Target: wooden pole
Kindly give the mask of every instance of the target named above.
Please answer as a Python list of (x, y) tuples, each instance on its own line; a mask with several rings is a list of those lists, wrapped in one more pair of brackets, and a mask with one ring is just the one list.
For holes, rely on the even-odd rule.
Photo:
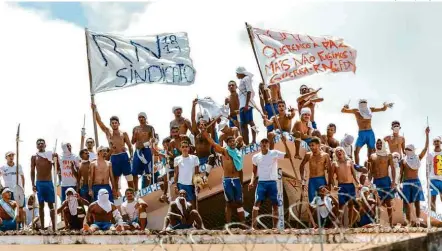
[[(260, 67), (259, 60), (258, 60), (255, 48), (253, 41), (253, 34), (252, 36), (251, 31), (250, 28), (252, 27), (247, 24), (249, 23), (245, 23), (248, 34), (255, 58), (256, 62), (257, 63), (261, 78), (264, 85), (266, 84), (265, 81), (263, 74)], [(285, 145), (286, 151), (290, 154), (290, 158), (289, 159), (295, 176), (298, 180), (301, 178), (299, 178), (295, 168), (294, 165), (293, 161), (291, 157), (290, 151), (285, 141), (283, 141), (284, 147)], [(279, 129), (282, 133), (281, 127), (278, 120), (276, 120), (276, 125), (278, 130)], [(276, 116), (276, 112), (273, 106), (274, 105), (271, 105), (272, 111)]]
[[(17, 201), (19, 196), (18, 190), (19, 192), (19, 178), (20, 174), (19, 169), (19, 142), (20, 128), (20, 124), (19, 124), (17, 129), (16, 140), (16, 188), (14, 192), (15, 194), (15, 198)], [(21, 219), (20, 210), (21, 202), (21, 198), (20, 201), (18, 201), (19, 205), (17, 208), (18, 210), (18, 215), (19, 219)], [(19, 228), (19, 221), (16, 220), (16, 229), (18, 232)]]
[[(85, 30), (85, 37), (87, 54), (88, 70), (89, 76), (90, 92), (91, 100), (91, 104), (95, 104), (94, 93), (93, 93), (91, 68), (90, 64), (89, 53), (88, 32), (88, 30), (86, 27)], [(98, 147), (99, 145), (98, 134), (97, 130), (96, 113), (95, 109), (93, 109), (92, 113), (93, 119), (93, 123), (95, 139), (95, 146)]]
[[(53, 183), (54, 189), (55, 204), (54, 211), (54, 224), (53, 228), (56, 232), (57, 228), (57, 213), (56, 213), (58, 205), (57, 196), (57, 175), (58, 159), (58, 155), (57, 158), (53, 158), (54, 162), (54, 185)], [(56, 139), (55, 144), (53, 151), (53, 154), (56, 153), (56, 150), (58, 139)]]
[[(428, 146), (427, 151), (426, 169), (427, 183), (426, 181), (427, 185), (427, 232), (429, 232), (431, 227), (431, 204), (430, 181), (429, 175), (430, 173), (430, 169), (429, 171), (430, 165), (428, 157), (430, 153), (429, 151), (429, 147)], [(427, 117), (427, 127), (429, 127), (429, 123), (428, 116)], [(429, 135), (428, 136), (429, 138)]]

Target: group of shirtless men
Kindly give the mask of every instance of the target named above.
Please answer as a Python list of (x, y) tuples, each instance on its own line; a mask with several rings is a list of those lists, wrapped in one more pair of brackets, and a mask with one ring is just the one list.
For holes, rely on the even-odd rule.
[[(340, 141), (334, 138), (337, 128), (335, 124), (328, 124), (325, 136), (320, 134), (314, 118), (316, 104), (324, 100), (317, 95), (320, 89), (314, 90), (304, 85), (300, 86), (300, 96), (297, 100), (297, 109), (287, 106), (281, 95), (279, 84), (269, 86), (259, 85), (260, 107), (253, 102), (252, 74), (240, 67), (236, 70), (239, 86), (234, 80), (228, 83), (229, 96), (224, 100), (231, 112), (228, 118), (211, 118), (203, 113), (196, 114), (197, 99), (193, 101), (190, 121), (183, 117), (181, 107), (172, 107), (175, 119), (170, 122), (170, 135), (162, 140), (162, 148), (158, 147), (158, 136), (152, 126), (147, 123), (147, 115), (143, 112), (138, 114), (139, 125), (134, 127), (131, 140), (128, 134), (119, 129), (120, 122), (117, 116), (110, 117), (110, 128), (103, 123), (95, 105), (91, 106), (97, 123), (108, 139), (109, 147), (100, 146), (94, 151), (95, 142), (89, 137), (84, 145), (85, 132), (83, 128), (81, 145), (87, 146), (79, 152), (79, 157), (72, 153), (71, 143), (62, 143), (62, 156), (46, 150), (45, 139), (37, 139), (37, 153), (31, 157), (31, 182), (38, 199), (38, 206), (35, 205), (35, 194), (28, 197), (26, 208), (13, 200), (16, 175), (21, 175), (19, 186), (24, 187), (23, 169), (14, 165), (14, 152), (5, 153), (7, 162), (0, 170), (5, 184), (0, 201), (0, 231), (13, 230), (17, 221), (23, 225), (44, 226), (44, 204), (48, 203), (52, 225), (55, 231), (55, 214), (61, 213), (67, 229), (81, 229), (90, 231), (114, 229), (144, 229), (147, 225), (147, 204), (136, 196), (140, 177), (144, 188), (152, 181), (160, 182), (163, 193), (159, 200), (171, 204), (164, 223), (164, 229), (203, 228), (202, 220), (196, 208), (196, 193), (207, 180), (211, 169), (215, 164), (215, 156), (220, 156), (224, 173), (223, 182), (226, 205), (225, 217), (227, 223), (232, 221), (232, 212), (236, 211), (241, 222), (245, 222), (245, 212), (243, 206), (243, 155), (240, 150), (249, 144), (249, 125), (252, 133), (251, 143), (255, 145), (257, 129), (253, 119), (253, 109), (259, 110), (267, 130), (267, 137), (260, 141), (260, 151), (252, 157), (253, 173), (248, 189), (256, 189), (251, 224), (256, 228), (256, 219), (262, 202), (267, 198), (271, 200), (275, 228), (278, 217), (277, 181), (278, 177), (278, 159), (291, 158), (289, 151), (283, 152), (274, 149), (276, 136), (280, 135), (285, 142), (290, 134), (295, 138), (295, 159), (301, 159), (300, 169), (303, 185), (308, 185), (309, 216), (311, 225), (344, 225), (343, 209), (348, 208), (347, 226), (369, 226), (375, 223), (377, 206), (386, 205), (391, 226), (392, 224), (392, 199), (399, 195), (404, 201), (406, 217), (410, 223), (410, 208), (414, 203), (418, 219), (420, 215), (420, 202), (424, 199), (418, 173), (421, 159), (425, 156), (429, 142), (429, 128), (426, 129), (426, 145), (418, 156), (413, 145), (405, 145), (405, 138), (399, 134), (400, 122), (392, 121), (393, 135), (376, 139), (371, 126), (372, 113), (385, 111), (393, 105), (385, 103), (381, 108), (368, 107), (366, 100), (360, 100), (358, 109), (350, 109), (346, 104), (340, 112), (355, 115), (359, 131), (353, 152), (353, 136), (347, 135)], [(432, 210), (435, 210), (436, 197), (442, 190), (441, 138), (434, 138), (434, 151), (431, 155), (433, 167), (430, 171), (432, 203)], [(62, 204), (58, 209), (54, 208), (55, 198), (52, 169), (56, 165), (61, 185)], [(125, 200), (118, 209), (112, 202), (123, 197), (120, 193), (120, 178), (124, 174), (129, 188), (125, 192)], [(365, 144), (368, 149), (368, 159), (364, 165), (359, 165), (359, 152)], [(168, 193), (168, 183), (172, 183), (178, 197), (171, 202)], [(302, 159), (300, 153), (301, 144), (307, 147), (307, 152)], [(297, 110), (300, 118), (291, 126)], [(310, 164), (307, 180), (305, 170), (306, 163)], [(338, 199), (331, 195), (332, 191), (338, 193)], [(19, 206), (18, 215), (14, 211)]]

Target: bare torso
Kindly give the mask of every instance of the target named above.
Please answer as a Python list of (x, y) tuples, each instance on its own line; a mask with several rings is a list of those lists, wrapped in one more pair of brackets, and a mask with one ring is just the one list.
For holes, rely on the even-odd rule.
[(94, 174), (92, 178), (92, 185), (102, 185), (109, 184), (110, 180), (110, 163), (109, 161), (101, 160), (97, 160), (92, 162), (90, 168), (95, 170), (93, 172)]
[(322, 135), (321, 137), (321, 141), (322, 141), (328, 146), (332, 148), (335, 148), (339, 146), (339, 141), (337, 140), (333, 137), (329, 137), (326, 135)]
[(208, 157), (211, 153), (211, 146), (209, 142), (203, 137), (201, 133), (200, 133), (195, 136), (195, 144), (196, 156), (198, 156), (200, 158), (204, 157)]
[(53, 166), (51, 162), (45, 158), (41, 157), (37, 155), (33, 155), (31, 159), (31, 163), (34, 163), (37, 172), (36, 177), (36, 181), (52, 181), (52, 166)]
[(234, 165), (232, 158), (231, 158), (226, 150), (222, 158), (222, 164), (224, 172), (224, 177), (233, 178), (241, 177), (240, 176), (240, 172), (237, 171)]
[(402, 146), (404, 146), (405, 140), (403, 136), (392, 134), (394, 135), (387, 136), (385, 139), (388, 144), (389, 148), (391, 153), (395, 152), (400, 154), (401, 157), (402, 155)]
[(229, 102), (230, 116), (233, 117), (236, 115), (239, 110), (239, 97), (237, 92), (233, 92), (235, 93), (230, 93), (230, 95), (228, 97)]
[(280, 127), (281, 125), (281, 130), (285, 132), (290, 132), (290, 130), (292, 126), (292, 120), (288, 114), (278, 114), (271, 119), (273, 119), (273, 123), (276, 123), (276, 119), (278, 120)]
[(186, 119), (182, 117), (180, 117), (180, 118), (172, 120), (170, 123), (170, 128), (174, 127), (175, 126), (179, 127), (179, 134), (187, 134), (187, 131), (191, 129), (191, 124), (190, 120)]
[(308, 153), (310, 154), (309, 161), (309, 178), (320, 177), (325, 176), (325, 171), (327, 168), (327, 160), (330, 156), (328, 154), (321, 151), (320, 153), (316, 155), (312, 153)]
[(145, 124), (143, 125), (142, 125), (134, 127), (133, 131), (134, 133), (134, 137), (135, 145), (137, 149), (141, 149), (144, 148), (144, 143), (149, 142), (154, 136), (154, 132), (155, 134), (154, 128), (150, 125)]
[(270, 85), (269, 87), (271, 94), (271, 101), (272, 103), (276, 103), (281, 100), (282, 100), (282, 98), (280, 94), (280, 84), (273, 84), (275, 85)]
[(406, 163), (404, 159), (402, 162), (402, 165), (404, 165), (404, 181), (406, 180), (417, 179), (419, 178), (418, 174), (419, 168), (415, 170), (409, 167), (407, 163)]
[(89, 177), (90, 165), (90, 161), (85, 161), (83, 160), (80, 165), (80, 169), (79, 170), (81, 179), (80, 180), (80, 186), (82, 186), (88, 184)]
[(340, 161), (334, 162), (336, 177), (337, 175), (338, 184), (340, 184), (353, 183), (354, 181), (352, 173), (353, 164), (351, 160), (347, 160), (343, 161)]
[(296, 121), (293, 127), (292, 131), (293, 133), (300, 132), (303, 134), (310, 136), (311, 136), (312, 130), (309, 126), (308, 128), (308, 122), (304, 122), (301, 120), (297, 121)]
[(113, 205), (112, 206), (112, 210), (109, 212), (107, 212), (98, 205), (97, 202), (93, 202), (95, 203), (90, 204), (88, 211), (92, 218), (93, 218), (93, 222), (112, 222), (113, 218), (112, 212), (117, 208)]
[(127, 136), (127, 133), (124, 132), (119, 130), (114, 130), (110, 129), (109, 131), (108, 129), (107, 137), (109, 144), (110, 149), (111, 147), (111, 153), (114, 154), (118, 154), (126, 151), (125, 144), (125, 136)]
[(227, 137), (231, 136), (235, 138), (236, 139), (239, 135), (238, 128), (234, 127), (233, 128), (229, 128), (231, 129), (227, 132), (222, 134), (219, 138), (220, 145), (223, 145), (224, 142), (227, 143), (226, 138), (227, 140)]
[(389, 175), (388, 170), (389, 165), (389, 161), (391, 157), (391, 155), (384, 156), (380, 156), (375, 153), (370, 156), (370, 158), (369, 163), (371, 167), (370, 168), (371, 175), (375, 178), (381, 178), (385, 177)]
[(371, 124), (371, 118), (369, 119), (364, 119), (360, 113), (358, 112), (356, 112), (355, 115), (357, 123), (359, 130), (360, 131), (364, 130), (368, 130), (372, 129)]

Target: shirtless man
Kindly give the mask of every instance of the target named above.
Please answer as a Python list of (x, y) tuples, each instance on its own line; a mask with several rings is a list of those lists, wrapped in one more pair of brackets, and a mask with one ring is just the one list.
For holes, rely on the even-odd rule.
[(338, 140), (334, 138), (334, 136), (336, 132), (336, 126), (334, 123), (330, 123), (327, 127), (327, 131), (326, 135), (322, 135), (321, 139), (324, 141), (327, 146), (329, 146), (334, 149), (335, 148), (339, 146), (339, 142)]
[[(98, 192), (98, 200), (90, 204), (88, 208), (87, 215), (87, 221), (90, 225), (86, 224), (83, 226), (83, 230), (93, 232), (100, 230), (104, 231), (109, 230), (113, 230), (120, 231), (124, 230), (122, 217), (119, 211), (115, 205), (108, 199), (110, 195), (106, 189), (100, 189)], [(112, 224), (113, 219), (116, 223), (117, 227)], [(100, 153), (97, 154), (100, 156)]]
[[(110, 124), (111, 128), (106, 127), (102, 121), (95, 104), (92, 104), (92, 109), (95, 113), (97, 123), (103, 132), (106, 134), (111, 152), (110, 160), (112, 164), (112, 168), (113, 176), (115, 184), (119, 184), (119, 180), (121, 175), (125, 175), (129, 187), (134, 187), (133, 177), (131, 173), (131, 168), (130, 161), (133, 157), (133, 149), (129, 137), (127, 133), (120, 130), (119, 129), (120, 124), (118, 116), (112, 116), (110, 119)], [(128, 147), (130, 155), (130, 160), (126, 151), (125, 144)], [(97, 189), (95, 193), (99, 192)], [(118, 197), (118, 194), (114, 195)], [(97, 153), (98, 155), (98, 148)]]
[(361, 149), (366, 144), (368, 148), (367, 154), (369, 159), (371, 155), (375, 150), (375, 135), (371, 127), (372, 113), (377, 112), (381, 112), (386, 111), (388, 107), (392, 107), (392, 103), (389, 104), (385, 103), (382, 108), (368, 107), (366, 99), (360, 99), (359, 102), (359, 109), (350, 109), (348, 105), (344, 105), (341, 111), (343, 113), (353, 114), (355, 115), (359, 130), (354, 154), (355, 156), (355, 163), (359, 165), (359, 153)]
[(173, 126), (170, 130), (171, 139), (169, 148), (174, 157), (181, 155), (180, 149), (181, 143), (181, 142), (183, 139), (179, 133), (179, 127), (175, 126)]
[(268, 127), (275, 124), (275, 123), (279, 123), (281, 127), (282, 133), (278, 130), (268, 132), (268, 138), (270, 142), (270, 147), (271, 151), (274, 147), (274, 143), (275, 144), (274, 140), (276, 136), (276, 133), (280, 133), (282, 135), (286, 134), (285, 137), (287, 138), (292, 126), (292, 120), (295, 116), (295, 109), (291, 107), (289, 107), (290, 114), (286, 114), (286, 105), (284, 101), (281, 100), (277, 102), (277, 108), (278, 114), (274, 116), (269, 120), (268, 120), (266, 116), (263, 116), (264, 124), (264, 125)]
[(332, 176), (336, 175), (338, 182), (339, 191), (338, 195), (339, 201), (339, 209), (342, 213), (341, 215), (342, 225), (344, 225), (344, 215), (343, 211), (344, 207), (348, 204), (348, 216), (350, 223), (353, 218), (353, 214), (354, 202), (356, 198), (356, 191), (354, 183), (357, 183), (360, 188), (360, 184), (356, 176), (356, 172), (353, 167), (354, 164), (352, 160), (347, 157), (343, 148), (341, 147), (337, 147), (334, 153), (333, 160), (331, 168), (331, 172)]
[(228, 89), (230, 93), (230, 94), (225, 100), (225, 105), (229, 105), (229, 112), (230, 110), (229, 119), (229, 126), (231, 127), (235, 127), (240, 128), (240, 125), (238, 121), (239, 107), (239, 97), (237, 91), (237, 85), (235, 81), (231, 79), (228, 84)]
[(429, 163), (429, 177), (431, 184), (430, 188), (431, 194), (431, 202), (432, 200), (431, 209), (432, 211), (436, 211), (436, 196), (441, 193), (441, 201), (442, 199), (442, 153), (441, 144), (442, 140), (440, 136), (433, 139), (434, 151), (429, 153), (427, 157), (427, 163)]
[(298, 110), (301, 111), (305, 107), (310, 109), (311, 111), (311, 119), (312, 127), (317, 130), (317, 126), (314, 117), (315, 107), (316, 103), (322, 102), (324, 99), (317, 96), (317, 93), (323, 88), (320, 88), (316, 91), (307, 87), (306, 85), (302, 85), (300, 88), (300, 92), (301, 96), (297, 99), (298, 106)]
[[(309, 162), (309, 170), (308, 191), (308, 195), (309, 203), (311, 203), (316, 195), (318, 188), (327, 184), (325, 176), (325, 172), (328, 171), (330, 185), (331, 187), (334, 185), (332, 173), (328, 170), (331, 168), (331, 163), (329, 154), (322, 152), (320, 148), (320, 139), (317, 137), (313, 137), (310, 142), (309, 145), (311, 152), (307, 152), (304, 157), (300, 165), (300, 172), (303, 183), (307, 183), (304, 172), (305, 172), (305, 165)], [(311, 207), (311, 211), (313, 211)]]
[(203, 132), (203, 135), (209, 142), (214, 148), (216, 152), (222, 154), (222, 166), (224, 171), (223, 180), (224, 193), (226, 201), (225, 213), (225, 217), (226, 223), (231, 223), (232, 211), (236, 209), (240, 222), (245, 223), (245, 219), (243, 205), (243, 196), (242, 192), (243, 176), (243, 156), (241, 152), (236, 148), (236, 139), (232, 136), (228, 136), (226, 139), (227, 145), (225, 149), (220, 145), (216, 144), (209, 136), (207, 132)]
[(80, 194), (81, 197), (89, 202), (93, 201), (92, 200), (92, 199), (88, 192), (89, 190), (88, 186), (90, 170), (90, 165), (91, 163), (89, 155), (91, 153), (86, 149), (82, 149), (79, 153), (79, 155), (81, 159), (78, 177), (79, 182)]
[[(16, 230), (16, 209), (18, 205), (15, 201), (11, 200), (12, 191), (9, 188), (5, 187), (1, 193), (0, 206), (0, 231), (3, 231)], [(19, 215), (18, 219), (22, 218)]]
[(384, 141), (388, 143), (389, 149), (391, 153), (392, 153), (396, 152), (400, 154), (400, 158), (401, 157), (405, 155), (405, 139), (404, 137), (399, 135), (400, 128), (401, 130), (400, 123), (397, 121), (393, 121), (391, 125), (391, 129), (393, 130), (393, 134), (385, 137)]
[[(53, 231), (55, 231), (55, 207), (54, 209), (55, 198), (54, 185), (52, 181), (52, 170), (53, 160), (57, 155), (49, 151), (47, 152), (45, 151), (46, 145), (44, 139), (38, 139), (36, 143), (38, 151), (36, 154), (31, 157), (31, 180), (33, 191), (37, 193), (39, 205), (39, 209), (40, 221), (42, 228), (44, 228), (45, 218), (44, 207), (46, 202), (50, 210), (50, 215), (53, 228)], [(35, 183), (36, 174), (37, 170), (37, 179)]]
[[(319, 226), (325, 228), (329, 228), (334, 225), (338, 225), (334, 222), (338, 222), (339, 210), (339, 203), (337, 199), (333, 196), (332, 196), (330, 191), (328, 190), (326, 185), (318, 187), (317, 194), (318, 194), (309, 205), (312, 210), (312, 212), (309, 210), (308, 212), (311, 224), (312, 224), (313, 228), (317, 228), (319, 224)], [(317, 218), (319, 213), (319, 219)]]
[(179, 194), (175, 201), (171, 202), (167, 216), (165, 217), (163, 230), (171, 230), (186, 229), (194, 227), (197, 229), (203, 229), (203, 224), (202, 219), (200, 215), (197, 210), (193, 209), (191, 203), (186, 201), (187, 195), (186, 191), (182, 189), (177, 193)]
[(295, 123), (292, 130), (293, 135), (296, 137), (295, 144), (296, 149), (295, 158), (298, 159), (302, 159), (299, 153), (300, 149), (301, 141), (302, 140), (308, 144), (311, 142), (313, 129), (311, 121), (311, 116), (312, 112), (311, 112), (310, 108), (305, 107), (300, 110), (300, 120), (295, 122)]
[[(114, 178), (112, 170), (112, 163), (104, 159), (105, 152), (106, 148), (102, 146), (97, 148), (97, 160), (93, 161), (90, 165), (90, 173), (88, 186), (89, 188), (89, 194), (94, 201), (98, 198), (98, 194), (99, 190), (104, 189), (108, 191), (110, 201), (113, 202), (114, 196), (117, 197), (118, 191), (118, 184)], [(112, 185), (112, 190), (109, 184), (110, 182)]]
[(246, 145), (250, 144), (249, 137), (248, 125), (250, 125), (252, 134), (252, 144), (256, 144), (256, 128), (255, 124), (253, 120), (253, 104), (254, 92), (252, 84), (252, 79), (253, 75), (249, 71), (248, 73), (244, 67), (238, 67), (236, 70), (237, 78), (240, 79), (239, 91), (240, 111), (241, 134), (243, 137)]
[[(386, 205), (389, 219), (390, 226), (393, 226), (392, 219), (392, 200), (394, 197), (396, 187), (395, 178), (394, 165), (392, 156), (386, 148), (386, 143), (381, 139), (376, 140), (376, 152), (371, 155), (368, 161), (369, 177), (368, 177), (370, 182), (373, 177), (373, 184), (376, 185), (376, 188), (380, 197), (380, 201), (382, 205)], [(389, 168), (391, 169), (393, 177), (393, 182), (389, 175)]]
[(135, 155), (133, 160), (132, 173), (134, 181), (134, 187), (136, 192), (138, 189), (138, 176), (140, 175), (143, 176), (144, 174), (148, 181), (150, 181), (150, 177), (149, 174), (151, 174), (153, 169), (153, 163), (151, 147), (155, 140), (155, 130), (152, 125), (147, 124), (147, 116), (144, 112), (138, 113), (138, 118), (140, 125), (133, 128), (133, 134), (132, 138), (131, 143), (135, 145), (136, 150)]
[(172, 111), (175, 117), (175, 119), (170, 122), (170, 128), (174, 127), (178, 127), (179, 129), (179, 134), (187, 134), (187, 130), (191, 130), (191, 124), (190, 120), (183, 117), (182, 116), (182, 107), (178, 106), (174, 106), (172, 109)]
[[(354, 212), (359, 215), (359, 221), (355, 222), (357, 227), (370, 228), (375, 226), (376, 213), (378, 202), (378, 196), (376, 188), (372, 191), (367, 187), (365, 186), (361, 188), (360, 197), (356, 199), (356, 202)], [(370, 198), (370, 194), (374, 194), (375, 198)]]
[(418, 221), (415, 223), (416, 225), (423, 224), (423, 220), (421, 219), (420, 208), (420, 201), (424, 201), (424, 197), (421, 183), (419, 179), (419, 174), (418, 174), (421, 162), (427, 151), (429, 144), (429, 134), (430, 130), (428, 126), (425, 131), (426, 135), (425, 147), (418, 156), (415, 152), (415, 148), (412, 144), (405, 146), (406, 157), (402, 160), (401, 165), (401, 175), (403, 175), (400, 180), (402, 180), (402, 190), (406, 204), (406, 217), (408, 222), (410, 222), (410, 212), (412, 204), (414, 204), (416, 213), (416, 217)]
[(239, 137), (241, 137), (239, 133), (239, 131), (237, 127), (229, 127), (225, 121), (224, 123), (224, 121), (220, 123), (219, 128), (222, 133), (220, 137), (219, 138), (219, 144), (222, 148), (223, 147), (225, 141), (227, 144), (227, 138), (232, 137), (236, 140)]
[[(264, 83), (260, 83), (259, 87), (260, 103), (262, 110), (264, 113), (269, 118), (271, 118), (276, 115), (273, 112), (273, 110), (276, 112), (278, 111), (278, 102), (283, 100), (282, 99), (280, 91), (280, 86), (279, 82), (278, 84), (271, 85), (267, 89)], [(268, 133), (273, 131), (274, 129), (274, 124), (267, 126), (267, 131)], [(271, 139), (268, 140), (272, 141)], [(272, 108), (273, 105), (273, 109)]]
[(89, 205), (88, 201), (80, 197), (78, 193), (72, 188), (67, 188), (65, 196), (66, 200), (62, 202), (61, 208), (57, 209), (57, 214), (62, 214), (65, 220), (65, 229), (70, 230), (78, 230), (82, 229), (82, 225), (84, 220), (86, 211), (85, 211), (84, 207)]
[(207, 176), (210, 172), (210, 171), (214, 164), (214, 160), (210, 159), (209, 161), (209, 157), (211, 154), (211, 146), (208, 140), (202, 136), (202, 132), (206, 130), (207, 121), (200, 119), (197, 123), (195, 116), (195, 110), (197, 102), (196, 98), (193, 103), (191, 115), (192, 125), (192, 133), (195, 139), (195, 145), (196, 155), (199, 159), (200, 171), (202, 172), (206, 172)]

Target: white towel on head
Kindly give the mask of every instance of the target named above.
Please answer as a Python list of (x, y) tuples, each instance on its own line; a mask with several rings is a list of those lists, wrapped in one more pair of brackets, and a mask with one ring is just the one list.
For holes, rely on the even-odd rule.
[(176, 110), (181, 109), (182, 111), (182, 107), (180, 106), (175, 106), (172, 108), (172, 112), (173, 114)]
[[(178, 208), (182, 214), (183, 216), (184, 214), (183, 208), (180, 202), (180, 198), (182, 197), (177, 197), (175, 200), (175, 202)], [(185, 202), (185, 207), (186, 211), (188, 207), (188, 204), (186, 200)]]
[(245, 67), (239, 67), (236, 69), (236, 73), (239, 74), (243, 74), (250, 77), (251, 79), (254, 75), (246, 70)]
[(376, 154), (380, 156), (383, 156), (384, 157), (388, 155), (389, 153), (388, 149), (387, 149), (385, 141), (382, 139), (377, 139), (380, 140), (382, 143), (382, 148), (380, 150), (376, 148)]
[(405, 150), (406, 154), (406, 156), (405, 161), (410, 168), (414, 170), (416, 170), (420, 167), (421, 163), (418, 155), (416, 154), (415, 153), (415, 148), (413, 144), (410, 144), (405, 147), (405, 149), (411, 149), (409, 150), (411, 151)]
[[(73, 216), (77, 215), (78, 201), (79, 200), (75, 197), (76, 191), (72, 188), (68, 188), (65, 193), (67, 197), (69, 210), (71, 215)], [(69, 196), (67, 196), (68, 191), (73, 193), (73, 195)]]
[[(366, 100), (362, 99), (359, 102), (359, 106), (358, 108), (359, 112), (364, 119), (370, 119), (372, 118), (372, 114), (371, 110), (368, 106), (368, 104)], [(366, 103), (361, 103), (361, 102), (365, 102)]]
[(109, 200), (109, 195), (107, 190), (105, 189), (100, 189), (98, 193), (98, 198), (97, 202), (100, 207), (108, 213), (112, 210), (112, 204)]

